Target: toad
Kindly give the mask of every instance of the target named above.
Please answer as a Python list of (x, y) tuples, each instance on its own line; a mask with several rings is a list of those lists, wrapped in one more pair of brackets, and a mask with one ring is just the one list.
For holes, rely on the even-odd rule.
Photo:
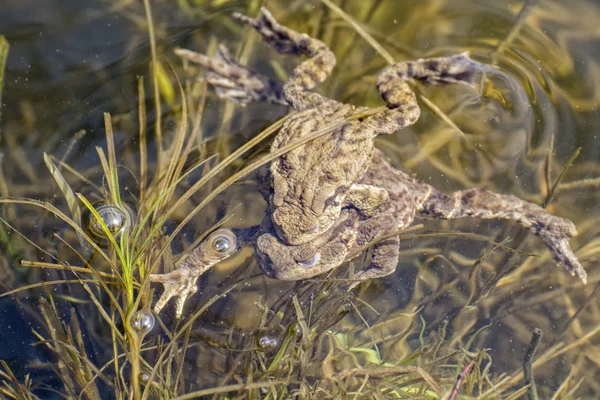
[(368, 185), (355, 185), (365, 172), (372, 157), (375, 137), (379, 134), (391, 134), (414, 123), (421, 114), (414, 94), (407, 82), (411, 79), (428, 84), (443, 85), (458, 83), (470, 84), (475, 74), (483, 66), (470, 59), (467, 53), (446, 57), (400, 62), (384, 69), (377, 78), (377, 88), (388, 106), (384, 111), (353, 122), (347, 118), (358, 110), (355, 106), (339, 102), (310, 91), (329, 76), (336, 62), (334, 54), (324, 43), (305, 34), (299, 33), (279, 24), (267, 9), (262, 7), (259, 18), (255, 19), (235, 13), (234, 18), (254, 28), (264, 40), (281, 53), (308, 56), (306, 60), (296, 67), (285, 83), (269, 79), (242, 66), (234, 60), (227, 48), (222, 45), (214, 58), (185, 49), (177, 49), (175, 54), (206, 68), (206, 80), (215, 87), (218, 95), (243, 105), (256, 101), (265, 101), (290, 106), (295, 112), (285, 122), (271, 145), (272, 152), (326, 127), (338, 124), (332, 131), (292, 150), (271, 163), (272, 193), (270, 199), (272, 224), (279, 238), (288, 244), (297, 245), (309, 242), (330, 229), (338, 219), (344, 204), (351, 204), (367, 216), (373, 208), (387, 199), (387, 193), (379, 187)]
[(569, 239), (577, 234), (575, 226), (570, 220), (552, 215), (541, 207), (512, 195), (503, 195), (484, 189), (473, 188), (446, 194), (390, 165), (381, 152), (375, 148), (372, 163), (359, 183), (385, 189), (389, 195), (389, 199), (375, 208), (370, 216), (361, 215), (358, 211), (348, 214), (348, 218), (356, 220), (345, 220), (343, 224), (338, 224), (334, 234), (329, 233), (328, 244), (335, 240), (337, 235), (344, 235), (353, 239), (344, 241), (349, 246), (344, 249), (337, 248), (337, 252), (333, 254), (330, 249), (309, 243), (298, 246), (289, 246), (273, 233), (264, 233), (258, 237), (255, 247), (258, 263), (265, 274), (275, 279), (288, 280), (298, 280), (310, 278), (328, 271), (359, 255), (361, 251), (374, 242), (372, 259), (365, 269), (355, 274), (353, 287), (361, 281), (383, 277), (393, 272), (398, 264), (399, 250), (399, 233), (417, 218), (449, 220), (466, 217), (485, 219), (501, 219), (514, 220), (540, 238), (550, 251), (555, 264), (564, 266), (571, 275), (577, 275), (586, 284), (586, 273), (569, 245)]
[[(254, 246), (258, 265), (267, 276), (281, 280), (303, 280), (325, 273), (356, 257), (367, 247), (373, 244), (373, 253), (370, 262), (365, 269), (356, 273), (349, 289), (365, 280), (378, 278), (391, 274), (397, 268), (399, 253), (399, 233), (417, 218), (450, 220), (464, 217), (514, 220), (535, 235), (540, 237), (549, 250), (555, 263), (564, 267), (572, 275), (576, 274), (586, 284), (586, 273), (569, 245), (569, 239), (576, 236), (576, 228), (570, 220), (552, 215), (541, 207), (512, 195), (505, 195), (478, 188), (461, 190), (451, 194), (446, 194), (390, 165), (381, 151), (375, 149), (371, 165), (358, 184), (371, 185), (386, 190), (390, 198), (373, 209), (372, 214), (367, 216), (354, 207), (349, 205), (343, 208), (339, 217), (328, 231), (309, 242), (299, 245), (289, 245), (278, 237), (267, 211), (260, 226), (228, 230), (218, 230), (209, 236), (178, 269), (166, 275), (151, 275), (151, 281), (164, 283), (165, 291), (154, 309), (157, 314), (171, 297), (178, 297), (177, 317), (179, 317), (186, 297), (196, 291), (196, 279), (214, 264), (232, 255), (237, 247)], [(269, 197), (269, 180), (263, 179), (258, 182), (264, 197)]]

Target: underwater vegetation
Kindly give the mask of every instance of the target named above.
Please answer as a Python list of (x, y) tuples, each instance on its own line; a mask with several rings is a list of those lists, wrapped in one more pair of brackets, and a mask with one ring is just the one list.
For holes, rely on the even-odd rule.
[[(343, 283), (368, 262), (369, 252), (321, 276), (292, 283), (267, 278), (258, 267), (252, 250), (225, 240), (221, 234), (261, 223), (266, 204), (256, 184), (257, 176), (271, 161), (310, 140), (331, 133), (335, 124), (271, 153), (268, 146), (288, 117), (283, 106), (253, 103), (244, 108), (219, 97), (202, 78), (204, 71), (174, 55), (174, 48), (191, 48), (213, 56), (224, 41), (238, 62), (284, 82), (295, 63), (261, 43), (260, 36), (231, 19), (231, 12), (257, 16), (263, 1), (94, 1), (77, 17), (96, 29), (109, 18), (109, 32), (123, 48), (119, 58), (102, 65), (80, 60), (63, 79), (80, 88), (71, 92), (50, 78), (63, 74), (38, 72), (46, 94), (20, 68), (38, 71), (38, 63), (24, 67), (23, 35), (12, 34), (0, 23), (0, 82), (4, 82), (0, 127), (0, 308), (1, 312), (0, 397), (19, 399), (82, 398), (182, 399), (201, 398), (551, 399), (594, 398), (600, 391), (598, 382), (600, 310), (597, 299), (598, 207), (597, 84), (597, 6), (584, 1), (527, 1), (510, 5), (469, 1), (405, 1), (400, 11), (396, 1), (271, 1), (267, 5), (280, 22), (322, 40), (334, 51), (339, 64), (319, 93), (357, 106), (384, 107), (374, 85), (378, 72), (397, 61), (439, 56), (469, 50), (472, 57), (498, 69), (482, 76), (477, 88), (412, 86), (423, 111), (416, 125), (375, 141), (394, 165), (447, 192), (475, 187), (514, 194), (576, 224), (579, 235), (569, 242), (588, 273), (587, 286), (555, 266), (547, 249), (516, 224), (497, 220), (422, 221), (401, 232), (400, 261), (393, 274), (347, 291)], [(196, 250), (207, 244), (221, 255), (203, 271), (196, 271), (184, 301), (162, 302), (162, 285), (152, 282), (152, 275), (174, 273), (183, 265), (193, 265)], [(128, 26), (126, 39), (117, 35), (119, 26)], [(68, 107), (58, 100), (68, 97)]]

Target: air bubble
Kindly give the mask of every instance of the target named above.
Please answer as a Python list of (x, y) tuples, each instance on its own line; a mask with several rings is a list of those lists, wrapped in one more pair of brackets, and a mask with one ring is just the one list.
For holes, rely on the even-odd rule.
[(144, 310), (140, 310), (133, 314), (131, 318), (131, 324), (132, 328), (140, 334), (144, 335), (152, 330), (154, 326), (155, 322), (154, 316), (150, 311)]
[[(95, 210), (110, 233), (116, 240), (122, 233), (131, 228), (133, 221), (133, 211), (127, 206), (118, 206), (114, 204), (104, 203), (95, 204)], [(97, 219), (95, 215), (90, 212), (87, 215), (85, 228), (95, 241), (99, 243), (107, 243), (108, 239), (104, 230), (101, 222)]]
[(279, 345), (279, 342), (277, 338), (269, 336), (265, 334), (264, 334), (257, 336), (256, 342), (258, 347), (262, 350), (265, 351), (271, 350), (275, 348)]

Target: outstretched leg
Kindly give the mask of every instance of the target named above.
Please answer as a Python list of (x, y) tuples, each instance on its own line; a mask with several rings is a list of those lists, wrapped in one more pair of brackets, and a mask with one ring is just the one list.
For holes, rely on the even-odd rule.
[(386, 68), (379, 75), (377, 81), (377, 88), (390, 109), (382, 113), (374, 115), (366, 119), (365, 123), (370, 124), (377, 133), (391, 134), (414, 123), (420, 117), (420, 112), (415, 95), (406, 81), (413, 79), (429, 84), (440, 85), (459, 83), (470, 84), (479, 65), (471, 60), (466, 52), (452, 56), (418, 60), (397, 63)]
[(149, 276), (150, 282), (155, 282), (162, 283), (164, 287), (164, 291), (154, 307), (154, 311), (157, 315), (172, 297), (176, 297), (176, 318), (180, 318), (182, 314), (186, 299), (197, 291), (197, 287), (196, 282), (201, 275), (217, 263), (229, 257), (237, 251), (238, 247), (238, 236), (243, 240), (247, 240), (255, 234), (257, 229), (254, 226), (245, 231), (238, 230), (235, 232), (229, 229), (219, 229), (210, 234), (199, 246), (190, 253), (187, 259), (174, 270), (166, 274), (152, 274)]
[(277, 81), (271, 80), (246, 68), (235, 61), (226, 47), (221, 45), (215, 57), (211, 57), (185, 49), (176, 49), (175, 54), (191, 62), (202, 65), (207, 71), (205, 77), (207, 82), (215, 86), (217, 93), (220, 98), (227, 98), (244, 106), (250, 102), (265, 101), (285, 105), (289, 105), (283, 96), (283, 84)]
[(514, 220), (541, 238), (550, 251), (555, 264), (562, 265), (573, 275), (577, 274), (582, 281), (586, 283), (586, 272), (569, 246), (568, 240), (577, 234), (574, 224), (570, 221), (550, 214), (540, 206), (533, 204), (511, 195), (503, 195), (482, 189), (470, 189), (456, 192), (451, 195), (440, 192), (429, 186), (429, 190), (420, 203), (418, 209), (418, 217), (427, 218), (450, 219), (465, 217), (471, 217), (487, 219), (503, 219)]
[(284, 84), (283, 92), (286, 100), (293, 108), (300, 110), (310, 107), (314, 107), (316, 103), (330, 101), (325, 98), (309, 91), (328, 77), (336, 63), (335, 55), (324, 43), (305, 34), (299, 33), (279, 24), (268, 10), (263, 7), (259, 18), (255, 19), (236, 13), (232, 16), (237, 19), (252, 26), (263, 38), (267, 42), (277, 49), (281, 53), (288, 54), (305, 55), (310, 58), (296, 67), (290, 77), (289, 81)]

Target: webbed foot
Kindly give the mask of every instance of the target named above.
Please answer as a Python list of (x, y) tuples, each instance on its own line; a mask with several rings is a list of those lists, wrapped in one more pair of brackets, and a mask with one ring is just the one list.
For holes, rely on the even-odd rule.
[(154, 307), (154, 311), (157, 315), (171, 298), (176, 297), (176, 318), (180, 318), (183, 312), (183, 308), (188, 297), (197, 291), (196, 283), (198, 278), (211, 267), (215, 264), (229, 257), (237, 251), (238, 247), (238, 242), (237, 237), (231, 229), (218, 229), (209, 235), (197, 248), (192, 251), (184, 262), (174, 270), (166, 274), (151, 274), (149, 278), (151, 282), (163, 283), (164, 291)]
[[(577, 235), (576, 229), (573, 223), (569, 220), (562, 218), (552, 216), (549, 226), (543, 228), (536, 232), (541, 238), (550, 251), (554, 263), (558, 266), (563, 266), (572, 276), (577, 275), (585, 285), (587, 282), (587, 273), (579, 261), (569, 244), (569, 239)], [(536, 225), (531, 228), (535, 231)]]
[(206, 68), (205, 80), (216, 88), (216, 92), (220, 98), (227, 98), (243, 106), (251, 102), (265, 101), (279, 104), (288, 105), (282, 95), (282, 83), (271, 80), (246, 68), (235, 61), (229, 51), (225, 46), (221, 45), (215, 57), (210, 57), (190, 50), (182, 49), (176, 49), (175, 54), (189, 61), (200, 65)]
[(195, 270), (188, 268), (179, 268), (167, 274), (150, 274), (150, 282), (155, 282), (162, 283), (164, 287), (164, 291), (154, 307), (154, 311), (157, 315), (172, 297), (176, 297), (176, 318), (180, 318), (183, 312), (183, 308), (188, 297), (194, 294), (197, 290), (196, 281), (204, 273), (206, 269), (199, 268)]
[[(263, 7), (259, 18), (254, 19), (247, 16), (236, 13), (232, 16), (240, 21), (249, 24), (262, 36), (263, 40), (271, 45), (280, 53), (287, 54), (305, 55), (310, 58), (296, 67), (288, 80), (285, 84), (283, 90), (285, 98), (292, 107), (298, 110), (313, 106), (306, 92), (312, 89), (327, 78), (336, 64), (335, 54), (321, 41), (302, 33), (297, 32), (278, 23), (270, 12)], [(315, 95), (321, 101), (325, 101), (320, 95)]]
[(239, 13), (234, 13), (232, 17), (239, 21), (247, 24), (251, 26), (262, 36), (263, 40), (273, 46), (279, 52), (285, 54), (302, 54), (307, 52), (307, 42), (314, 40), (305, 34), (301, 34), (286, 27), (278, 23), (269, 10), (263, 7), (260, 10), (260, 16), (255, 19)]

